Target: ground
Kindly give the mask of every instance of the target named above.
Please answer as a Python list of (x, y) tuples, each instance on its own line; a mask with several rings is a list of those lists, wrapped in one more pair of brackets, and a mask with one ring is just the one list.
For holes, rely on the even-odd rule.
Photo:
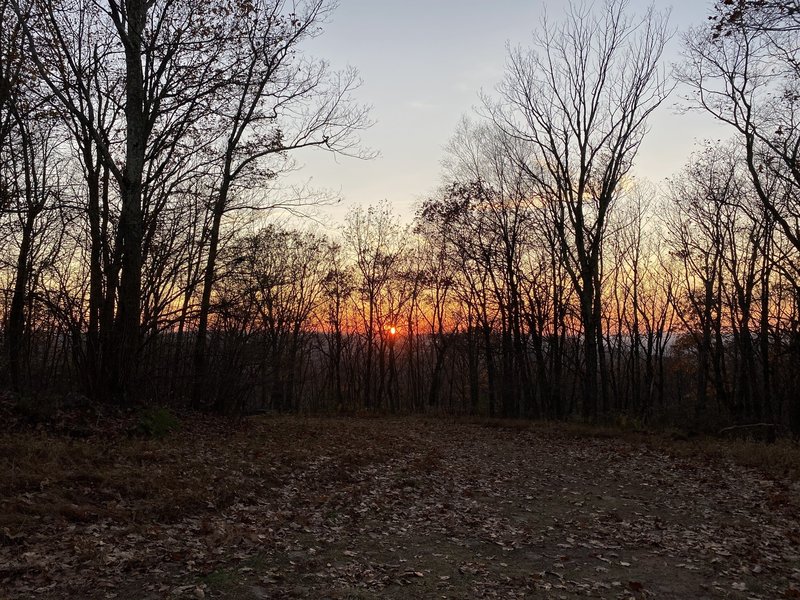
[(712, 455), (613, 436), (588, 436), (560, 427), (491, 422), (456, 422), (439, 419), (326, 419), (291, 417), (257, 417), (240, 424), (190, 423), (164, 439), (148, 440), (112, 434), (71, 439), (63, 433), (19, 431), (0, 436), (0, 598), (242, 598), (698, 598), (800, 598), (800, 520), (797, 481), (736, 464), (722, 452)]

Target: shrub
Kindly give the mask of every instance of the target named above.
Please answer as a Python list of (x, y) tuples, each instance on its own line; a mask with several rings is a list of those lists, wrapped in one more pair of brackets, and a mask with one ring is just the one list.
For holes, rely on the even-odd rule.
[(180, 424), (177, 418), (169, 409), (162, 407), (149, 407), (141, 412), (138, 423), (135, 428), (135, 433), (148, 437), (155, 438), (161, 438), (180, 428)]

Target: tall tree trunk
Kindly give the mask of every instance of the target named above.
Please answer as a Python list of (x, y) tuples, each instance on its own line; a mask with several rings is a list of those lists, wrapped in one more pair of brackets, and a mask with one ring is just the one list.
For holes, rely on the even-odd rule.
[(582, 411), (584, 419), (597, 420), (598, 410), (598, 335), (595, 319), (595, 314), (593, 282), (589, 279), (594, 277), (590, 273), (584, 281), (584, 287), (580, 293), (581, 311), (584, 333), (583, 348), (584, 372), (582, 390)]
[(467, 342), (469, 387), (470, 399), (470, 408), (472, 415), (476, 414), (479, 406), (480, 395), (479, 378), (478, 342), (476, 338), (472, 317), (470, 315), (466, 332)]
[(485, 321), (482, 326), (485, 349), (485, 356), (487, 372), (488, 394), (488, 408), (490, 417), (494, 417), (496, 409), (496, 383), (495, 366), (491, 338), (491, 326)]
[(227, 200), (229, 180), (226, 176), (223, 180), (216, 202), (213, 207), (212, 221), (209, 236), (209, 244), (207, 260), (203, 275), (203, 283), (195, 344), (193, 356), (193, 381), (192, 406), (196, 409), (201, 407), (212, 399), (208, 397), (209, 391), (207, 383), (207, 350), (208, 324), (213, 286), (215, 278), (216, 265), (219, 249), (219, 241), (222, 218)]
[(85, 131), (83, 152), (87, 186), (90, 253), (90, 266), (89, 305), (88, 309), (89, 317), (86, 338), (86, 362), (84, 370), (84, 385), (87, 396), (96, 401), (104, 400), (104, 388), (102, 384), (100, 330), (101, 311), (103, 303), (103, 240), (101, 228), (101, 165), (92, 156), (89, 134)]
[(125, 95), (126, 143), (126, 158), (121, 185), (121, 198), (122, 206), (119, 225), (122, 243), (120, 289), (116, 327), (116, 346), (115, 395), (120, 402), (128, 403), (133, 399), (133, 378), (139, 350), (141, 301), (143, 224), (142, 209), (143, 178), (146, 146), (149, 132), (149, 124), (145, 108), (145, 87), (142, 61), (143, 37), (148, 8), (148, 0), (126, 0), (125, 5), (125, 16), (119, 18), (118, 27), (122, 30), (126, 67)]
[(30, 210), (27, 215), (23, 224), (21, 241), (16, 266), (16, 274), (14, 288), (7, 321), (6, 348), (9, 364), (9, 371), (11, 386), (17, 392), (21, 391), (21, 369), (25, 319), (25, 307), (30, 269), (29, 269), (34, 223), (38, 212)]

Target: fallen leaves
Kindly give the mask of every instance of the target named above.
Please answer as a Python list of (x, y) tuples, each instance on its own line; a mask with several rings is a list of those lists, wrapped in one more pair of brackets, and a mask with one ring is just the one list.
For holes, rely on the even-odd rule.
[(20, 438), (21, 434), (0, 439), (0, 447), (16, 446), (15, 479), (0, 479), (0, 596), (52, 598), (122, 598), (317, 597), (332, 593), (381, 597), (389, 589), (408, 589), (407, 597), (458, 597), (511, 598), (540, 594), (636, 598), (666, 595), (682, 597), (797, 598), (800, 581), (795, 484), (766, 478), (726, 462), (693, 461), (612, 439), (576, 439), (536, 428), (509, 430), (413, 419), (340, 420), (277, 418), (258, 420), (242, 431), (189, 430), (157, 443), (138, 440), (65, 440), (55, 437)]

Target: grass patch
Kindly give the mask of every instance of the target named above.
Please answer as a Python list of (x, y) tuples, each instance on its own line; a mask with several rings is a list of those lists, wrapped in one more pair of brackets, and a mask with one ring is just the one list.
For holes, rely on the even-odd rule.
[(685, 456), (694, 456), (700, 454), (713, 459), (729, 459), (739, 465), (760, 470), (773, 477), (784, 477), (795, 481), (800, 480), (800, 445), (794, 441), (782, 439), (770, 444), (758, 442), (735, 440), (731, 441), (703, 437), (686, 441), (663, 440), (662, 444), (672, 453)]
[(729, 439), (700, 434), (690, 434), (674, 430), (650, 431), (640, 427), (600, 426), (578, 423), (544, 423), (539, 427), (558, 431), (576, 438), (619, 439), (634, 444), (647, 445), (673, 455), (689, 458), (701, 456), (712, 460), (730, 460), (737, 465), (757, 469), (772, 477), (784, 477), (795, 481), (800, 480), (800, 444), (792, 440), (783, 438), (771, 443), (760, 441)]
[(703, 457), (716, 460), (730, 460), (741, 466), (758, 469), (772, 477), (783, 477), (796, 481), (800, 480), (800, 443), (786, 438), (781, 438), (772, 443), (743, 439), (723, 438), (671, 429), (661, 430), (651, 430), (646, 428), (640, 420), (631, 418), (619, 418), (612, 424), (592, 424), (576, 422), (537, 421), (517, 419), (498, 419), (466, 417), (454, 419), (454, 422), (478, 427), (511, 431), (531, 431), (569, 436), (577, 439), (615, 439), (638, 445), (647, 445), (673, 455), (685, 457)]
[(239, 581), (238, 573), (229, 568), (220, 568), (202, 577), (200, 581), (208, 586), (208, 587), (218, 591), (226, 591), (236, 586)]
[(107, 518), (136, 523), (155, 522), (172, 522), (193, 513), (222, 509), (234, 502), (266, 494), (277, 473), (259, 456), (273, 445), (285, 444), (284, 450), (274, 446), (272, 454), (279, 457), (292, 445), (279, 435), (266, 447), (247, 437), (246, 429), (232, 434), (218, 427), (204, 430), (202, 434), (176, 435), (161, 439), (145, 439), (120, 436), (113, 439), (93, 438), (81, 440), (46, 433), (26, 431), (0, 434), (0, 521), (6, 526), (25, 526), (35, 516), (72, 521), (89, 522)]
[[(269, 499), (291, 471), (302, 470), (316, 463), (318, 483), (353, 484), (358, 470), (387, 459), (401, 444), (403, 430), (357, 423), (341, 424), (332, 419), (323, 423), (300, 419), (263, 417), (255, 421), (234, 424), (204, 417), (181, 416), (182, 429), (166, 437), (143, 438), (124, 434), (131, 427), (121, 428), (114, 436), (98, 435), (79, 440), (60, 433), (27, 430), (0, 433), (0, 530), (8, 526), (10, 536), (36, 526), (44, 520), (66, 524), (88, 524), (105, 521), (140, 529), (152, 523), (171, 524), (190, 516), (216, 513), (236, 503), (253, 504)], [(378, 450), (367, 450), (362, 442), (372, 436), (398, 441)], [(421, 458), (422, 470), (436, 468), (434, 456)], [(344, 427), (354, 433), (344, 441), (340, 436)], [(329, 456), (335, 446), (336, 456)]]
[(155, 406), (157, 407), (148, 407), (141, 412), (138, 422), (134, 429), (134, 433), (147, 437), (160, 439), (180, 429), (180, 423), (176, 416), (167, 408)]

